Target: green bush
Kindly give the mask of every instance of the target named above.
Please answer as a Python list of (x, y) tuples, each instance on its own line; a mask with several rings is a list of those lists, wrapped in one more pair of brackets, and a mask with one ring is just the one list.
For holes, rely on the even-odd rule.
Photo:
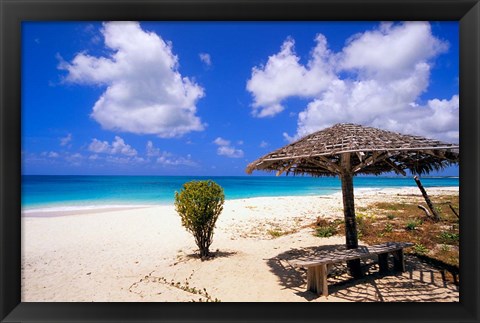
[(321, 226), (316, 228), (316, 236), (319, 237), (330, 237), (336, 234), (336, 229), (332, 226), (328, 225), (330, 226)]
[(391, 233), (393, 230), (393, 225), (389, 223), (388, 222), (385, 226), (383, 231), (387, 233)]
[(459, 239), (459, 235), (458, 233), (442, 232), (439, 236), (439, 237), (443, 244), (454, 244), (458, 243)]
[(419, 255), (423, 255), (427, 254), (429, 250), (423, 245), (419, 243), (418, 243), (413, 246), (414, 253), (415, 253)]
[(225, 198), (223, 188), (213, 181), (209, 180), (207, 181), (193, 181), (185, 183), (180, 193), (175, 192), (175, 200), (174, 204), (177, 212), (181, 218), (182, 224), (194, 237), (196, 243), (200, 250), (200, 257), (203, 259), (209, 256), (209, 248), (212, 242), (215, 224), (219, 216), (223, 209), (223, 204)]
[(407, 223), (405, 229), (411, 231), (416, 230), (418, 226), (420, 226), (423, 222), (421, 220), (415, 219), (416, 220), (412, 220)]

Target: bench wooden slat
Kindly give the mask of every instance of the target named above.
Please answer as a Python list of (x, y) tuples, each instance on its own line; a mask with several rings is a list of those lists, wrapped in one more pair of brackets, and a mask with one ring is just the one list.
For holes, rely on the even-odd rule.
[(330, 252), (324, 255), (315, 257), (314, 259), (290, 261), (291, 264), (297, 267), (303, 267), (307, 268), (312, 266), (316, 266), (326, 264), (330, 264), (352, 260), (357, 259), (367, 258), (376, 255), (395, 251), (400, 250), (407, 247), (413, 246), (413, 243), (393, 243), (389, 242), (391, 243), (387, 243), (366, 247), (368, 246), (363, 246), (356, 249), (351, 249), (339, 251)]

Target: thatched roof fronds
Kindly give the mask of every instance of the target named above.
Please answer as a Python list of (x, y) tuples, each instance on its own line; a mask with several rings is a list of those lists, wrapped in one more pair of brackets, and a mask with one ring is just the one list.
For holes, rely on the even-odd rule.
[(340, 156), (349, 154), (351, 170), (356, 174), (377, 174), (393, 171), (399, 174), (405, 174), (404, 170), (408, 169), (415, 174), (425, 174), (435, 170), (440, 170), (452, 164), (458, 163), (460, 146), (418, 136), (407, 135), (379, 129), (352, 124), (337, 124), (329, 128), (311, 134), (295, 142), (274, 151), (249, 164), (246, 170), (250, 174), (254, 170), (277, 171), (277, 176), (283, 172), (297, 174), (309, 174), (315, 176), (325, 176), (338, 175), (345, 171), (341, 165)]

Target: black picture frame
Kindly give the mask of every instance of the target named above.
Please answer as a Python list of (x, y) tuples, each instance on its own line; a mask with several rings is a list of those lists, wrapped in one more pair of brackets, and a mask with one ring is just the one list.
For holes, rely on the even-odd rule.
[[(445, 322), (479, 322), (479, 237), (479, 138), (480, 12), (479, 0), (336, 0), (175, 0), (63, 0), (0, 0), (1, 22), (1, 70), (0, 195), (0, 322), (121, 322), (224, 322), (281, 322), (340, 321), (370, 322), (374, 321)], [(46, 21), (50, 20), (73, 21), (122, 20), (150, 21), (155, 20), (247, 20), (424, 20), (437, 21), (454, 20), (460, 23), (460, 145), (461, 149), (460, 174), (460, 205), (462, 216), (460, 227), (460, 303), (367, 303), (192, 303), (21, 303), (21, 229), (20, 218), (21, 196), (21, 28), (22, 21)]]

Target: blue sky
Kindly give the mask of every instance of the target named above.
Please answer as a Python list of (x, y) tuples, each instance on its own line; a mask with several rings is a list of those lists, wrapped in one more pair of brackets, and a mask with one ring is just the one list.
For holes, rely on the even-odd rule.
[[(249, 162), (304, 135), (340, 122), (351, 122), (458, 143), (458, 66), (458, 23), (452, 22), (212, 22), (30, 22), (22, 24), (22, 174), (220, 175), (244, 175), (244, 169)], [(458, 176), (458, 167), (452, 167), (440, 174)]]

